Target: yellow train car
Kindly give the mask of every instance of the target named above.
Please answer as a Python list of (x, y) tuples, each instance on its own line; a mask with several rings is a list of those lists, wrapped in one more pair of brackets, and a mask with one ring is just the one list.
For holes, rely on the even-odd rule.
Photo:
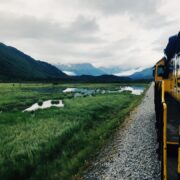
[(161, 162), (161, 172), (163, 180), (173, 180), (180, 179), (180, 138), (179, 140), (180, 134), (180, 127), (179, 129), (180, 123), (180, 33), (174, 36), (169, 39), (169, 42), (165, 50), (165, 57), (158, 61), (154, 67), (155, 94), (154, 101), (155, 99), (156, 123), (157, 132), (159, 147), (157, 151)]

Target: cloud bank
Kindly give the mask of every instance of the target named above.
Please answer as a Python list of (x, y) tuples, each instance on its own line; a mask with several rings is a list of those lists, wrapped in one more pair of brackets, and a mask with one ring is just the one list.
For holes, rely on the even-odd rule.
[(17, 0), (0, 0), (0, 41), (9, 45), (14, 46), (35, 58), (43, 60), (52, 63), (74, 63), (89, 62), (96, 66), (119, 66), (132, 68), (137, 67), (146, 67), (151, 66), (163, 56), (163, 50), (166, 45), (169, 36), (176, 34), (179, 30), (180, 14), (179, 8), (180, 6), (180, 1), (174, 0), (173, 3), (167, 0), (117, 0), (33, 0), (29, 1)]

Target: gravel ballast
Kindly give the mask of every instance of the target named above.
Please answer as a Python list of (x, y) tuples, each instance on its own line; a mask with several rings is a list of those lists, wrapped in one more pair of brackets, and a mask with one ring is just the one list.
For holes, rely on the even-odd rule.
[(154, 92), (153, 85), (152, 83), (144, 98), (142, 102), (131, 114), (123, 123), (116, 133), (111, 142), (106, 145), (99, 153), (88, 170), (83, 177), (84, 180), (132, 180), (136, 179), (138, 180), (145, 179), (156, 180), (160, 179), (160, 164), (156, 152), (157, 145), (155, 125), (154, 97)]

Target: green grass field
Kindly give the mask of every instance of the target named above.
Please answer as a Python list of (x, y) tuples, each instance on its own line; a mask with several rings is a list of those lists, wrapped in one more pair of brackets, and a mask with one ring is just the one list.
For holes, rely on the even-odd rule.
[[(39, 180), (50, 179), (72, 179), (73, 176), (80, 175), (87, 162), (94, 154), (107, 140), (123, 120), (126, 115), (139, 103), (143, 95), (137, 96), (127, 92), (122, 93), (98, 94), (92, 96), (73, 98), (73, 93), (62, 93), (62, 90), (67, 87), (95, 88), (110, 89), (118, 88), (121, 84), (61, 84), (57, 85), (49, 84), (0, 84), (0, 179), (35, 179)], [(36, 102), (50, 99), (62, 99), (65, 105), (64, 109), (53, 107), (48, 109), (40, 110), (33, 112), (21, 112), (26, 108)], [(143, 84), (141, 86), (148, 86)]]

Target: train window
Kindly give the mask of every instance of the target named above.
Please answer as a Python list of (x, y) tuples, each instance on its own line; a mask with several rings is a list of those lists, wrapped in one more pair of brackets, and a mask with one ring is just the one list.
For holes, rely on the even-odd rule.
[(168, 66), (169, 72), (173, 72), (174, 68), (174, 61), (172, 59), (168, 64)]
[(180, 78), (177, 78), (177, 86), (180, 87)]
[(155, 68), (153, 68), (153, 77), (155, 77)]
[(163, 76), (164, 74), (164, 66), (158, 66), (157, 72), (158, 76)]

